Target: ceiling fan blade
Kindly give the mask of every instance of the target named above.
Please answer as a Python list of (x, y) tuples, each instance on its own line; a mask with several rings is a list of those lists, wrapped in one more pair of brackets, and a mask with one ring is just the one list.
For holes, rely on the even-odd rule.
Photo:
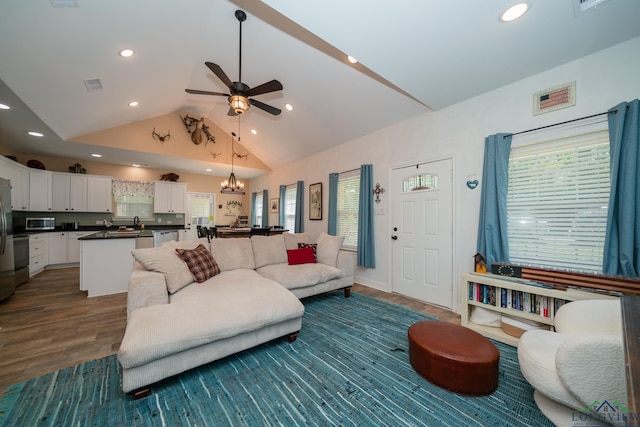
[(238, 115), (232, 107), (230, 107), (228, 112), (227, 115), (230, 116), (236, 116)]
[(281, 112), (281, 110), (275, 107), (266, 104), (261, 102), (254, 99), (249, 99), (250, 104), (267, 112), (273, 115), (279, 115)]
[(209, 95), (225, 96), (227, 97), (231, 95), (217, 92), (189, 89), (185, 89), (185, 92), (192, 94)]
[(232, 82), (221, 68), (220, 66), (214, 63), (210, 62), (205, 62), (205, 65), (224, 83), (227, 87), (231, 88), (232, 86)]
[(273, 80), (258, 86), (251, 89), (247, 92), (247, 96), (253, 96), (276, 91), (284, 89), (282, 85), (278, 80)]

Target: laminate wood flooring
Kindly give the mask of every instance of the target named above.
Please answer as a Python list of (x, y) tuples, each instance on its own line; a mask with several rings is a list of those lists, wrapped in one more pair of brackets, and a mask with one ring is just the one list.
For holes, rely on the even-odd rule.
[[(87, 293), (79, 290), (79, 267), (44, 271), (30, 278), (29, 282), (19, 287), (14, 295), (0, 303), (0, 398), (8, 386), (38, 376), (81, 363), (113, 354), (118, 351), (126, 327), (126, 293), (91, 298), (87, 298)], [(448, 310), (395, 294), (379, 291), (356, 283), (352, 291), (404, 306), (444, 321), (460, 324), (460, 316)]]

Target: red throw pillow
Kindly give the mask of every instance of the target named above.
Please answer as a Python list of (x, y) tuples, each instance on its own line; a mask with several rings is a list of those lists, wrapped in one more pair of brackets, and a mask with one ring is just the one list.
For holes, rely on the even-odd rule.
[(195, 281), (201, 283), (214, 276), (220, 273), (220, 268), (208, 249), (201, 244), (192, 250), (182, 249), (176, 249), (177, 254), (187, 265)]
[(311, 247), (313, 248), (313, 250), (315, 262), (317, 262), (317, 245), (316, 243), (310, 244), (312, 243), (298, 243), (298, 249), (302, 248)]
[(308, 263), (316, 263), (316, 258), (315, 260), (314, 252), (312, 247), (303, 248), (292, 250), (287, 250), (288, 262), (289, 265), (292, 265)]

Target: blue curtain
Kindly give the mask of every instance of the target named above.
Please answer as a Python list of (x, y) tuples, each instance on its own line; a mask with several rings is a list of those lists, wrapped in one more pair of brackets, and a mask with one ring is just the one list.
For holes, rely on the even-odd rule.
[(251, 199), (250, 220), (250, 225), (252, 228), (254, 224), (255, 226), (256, 220), (256, 201), (257, 193), (253, 192), (251, 194)]
[(508, 167), (512, 138), (510, 134), (499, 134), (485, 137), (485, 146), (484, 157), (477, 245), (477, 251), (485, 256), (486, 263), (489, 269), (492, 262), (508, 262), (509, 256), (506, 209), (508, 182)]
[(329, 190), (328, 213), (328, 234), (333, 236), (337, 235), (337, 207), (338, 189), (339, 173), (329, 173)]
[(296, 201), (295, 224), (295, 233), (300, 233), (304, 232), (304, 182), (302, 181), (297, 181)]
[(268, 227), (269, 225), (269, 207), (268, 190), (264, 189), (262, 193), (262, 197), (263, 201), (262, 206), (262, 227)]
[(603, 261), (603, 273), (607, 275), (638, 278), (640, 271), (640, 123), (640, 101), (637, 99), (628, 103), (624, 102), (611, 109), (608, 118), (610, 143), (611, 187)]
[(358, 233), (357, 256), (357, 265), (365, 267), (375, 268), (374, 230), (373, 193), (373, 173), (371, 164), (361, 165), (360, 174), (359, 209), (358, 216)]
[(286, 185), (280, 185), (279, 190), (279, 225), (283, 227), (285, 226), (285, 203), (286, 189)]

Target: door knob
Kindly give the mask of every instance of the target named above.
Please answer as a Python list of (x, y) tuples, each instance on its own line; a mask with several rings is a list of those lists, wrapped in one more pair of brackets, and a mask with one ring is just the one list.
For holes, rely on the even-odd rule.
[(392, 240), (396, 240), (399, 238), (395, 235), (394, 235), (392, 236), (391, 237)]

